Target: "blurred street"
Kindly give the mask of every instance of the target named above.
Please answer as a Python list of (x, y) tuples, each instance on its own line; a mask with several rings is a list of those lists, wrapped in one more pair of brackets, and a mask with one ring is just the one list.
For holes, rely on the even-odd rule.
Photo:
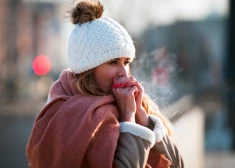
[(21, 101), (11, 105), (2, 105), (0, 111), (0, 130), (1, 134), (0, 143), (0, 168), (23, 168), (28, 167), (28, 164), (25, 153), (26, 151), (26, 144), (32, 129), (33, 123), (37, 114), (46, 102), (41, 103), (29, 100), (26, 102)]
[(26, 149), (26, 144), (31, 131), (32, 125), (33, 127), (34, 116), (0, 116), (0, 127), (1, 131), (0, 146), (0, 167), (3, 168), (24, 168), (28, 167), (28, 165), (25, 153)]
[(205, 168), (233, 168), (235, 164), (235, 153), (233, 152), (209, 152), (211, 153), (206, 153), (205, 158)]

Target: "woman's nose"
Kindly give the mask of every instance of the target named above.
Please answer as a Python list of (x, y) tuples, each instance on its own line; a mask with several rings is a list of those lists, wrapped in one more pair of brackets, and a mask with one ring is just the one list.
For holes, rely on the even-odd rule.
[(128, 76), (128, 67), (124, 65), (121, 65), (118, 70), (118, 77), (127, 76)]

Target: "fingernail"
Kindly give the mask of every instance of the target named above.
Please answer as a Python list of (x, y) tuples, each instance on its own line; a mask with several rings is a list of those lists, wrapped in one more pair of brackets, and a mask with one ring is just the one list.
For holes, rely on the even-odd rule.
[(123, 87), (123, 83), (121, 83), (117, 86), (122, 87)]
[(114, 84), (113, 83), (112, 88), (118, 88), (120, 86), (118, 84)]
[(128, 82), (124, 84), (125, 87), (129, 86)]

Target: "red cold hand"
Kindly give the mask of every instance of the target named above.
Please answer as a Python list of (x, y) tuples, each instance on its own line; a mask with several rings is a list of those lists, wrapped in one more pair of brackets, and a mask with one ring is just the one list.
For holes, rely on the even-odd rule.
[(124, 84), (125, 87), (129, 86), (128, 85), (128, 82)]
[(123, 83), (117, 84), (113, 84), (112, 87), (113, 88), (126, 87), (128, 86), (128, 82), (124, 84)]

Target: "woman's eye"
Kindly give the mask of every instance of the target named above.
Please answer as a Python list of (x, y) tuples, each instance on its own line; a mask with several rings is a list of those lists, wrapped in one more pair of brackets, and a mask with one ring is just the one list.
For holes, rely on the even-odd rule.
[(129, 65), (130, 63), (130, 61), (125, 61), (124, 63), (125, 65)]
[(112, 61), (108, 63), (114, 65), (117, 64), (117, 61)]

